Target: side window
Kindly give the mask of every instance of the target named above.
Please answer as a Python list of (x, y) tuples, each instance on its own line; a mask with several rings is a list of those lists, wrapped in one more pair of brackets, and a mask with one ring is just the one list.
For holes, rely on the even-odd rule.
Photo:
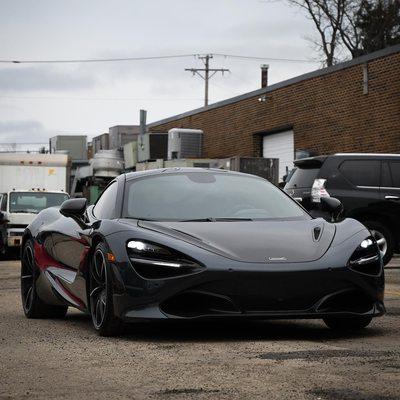
[(3, 194), (5, 195), (2, 195), (1, 202), (0, 210), (3, 211), (7, 211), (7, 194)]
[(94, 206), (93, 213), (97, 219), (108, 219), (113, 218), (116, 204), (118, 186), (117, 182), (113, 182), (102, 194)]
[(343, 176), (351, 183), (356, 186), (362, 186), (379, 187), (380, 185), (379, 179), (380, 175), (380, 161), (356, 160), (349, 160), (344, 162), (340, 165), (339, 169)]
[(400, 188), (400, 162), (392, 162), (390, 163), (390, 167), (392, 178), (392, 186), (398, 188)]
[(381, 187), (392, 187), (392, 180), (390, 168), (388, 162), (384, 162), (382, 165), (382, 170)]

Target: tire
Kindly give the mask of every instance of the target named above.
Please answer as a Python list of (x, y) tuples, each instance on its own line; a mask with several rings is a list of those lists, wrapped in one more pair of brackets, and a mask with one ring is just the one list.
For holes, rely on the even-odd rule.
[(89, 288), (89, 296), (90, 312), (92, 319), (93, 326), (100, 336), (117, 336), (122, 333), (123, 327), (123, 322), (114, 315), (112, 282), (111, 267), (107, 259), (106, 255), (108, 251), (107, 247), (103, 242), (96, 246), (92, 259), (90, 267)]
[(372, 317), (364, 316), (353, 316), (351, 317), (327, 317), (323, 319), (324, 322), (330, 329), (340, 331), (355, 331), (360, 330), (367, 327), (370, 323), (372, 321)]
[(377, 221), (366, 221), (362, 223), (370, 230), (372, 235), (374, 236), (377, 241), (383, 255), (383, 262), (386, 266), (390, 261), (394, 253), (395, 241), (394, 237), (390, 230), (383, 224)]
[(66, 315), (69, 306), (55, 306), (47, 304), (40, 299), (36, 290), (36, 282), (39, 276), (39, 270), (34, 259), (34, 249), (32, 240), (28, 240), (25, 244), (21, 253), (21, 296), (22, 304), (25, 316), (30, 319), (62, 318)]

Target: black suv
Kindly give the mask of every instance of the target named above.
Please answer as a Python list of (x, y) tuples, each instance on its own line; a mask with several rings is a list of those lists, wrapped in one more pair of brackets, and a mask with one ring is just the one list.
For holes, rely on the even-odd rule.
[(349, 217), (357, 219), (370, 229), (375, 237), (384, 256), (384, 264), (389, 262), (394, 252), (399, 252), (400, 248), (400, 155), (390, 154), (336, 154), (327, 156), (320, 156), (295, 160), (295, 170), (286, 184), (284, 190), (299, 201), (309, 211), (318, 210), (321, 197), (329, 196), (338, 198), (344, 204), (344, 217)]

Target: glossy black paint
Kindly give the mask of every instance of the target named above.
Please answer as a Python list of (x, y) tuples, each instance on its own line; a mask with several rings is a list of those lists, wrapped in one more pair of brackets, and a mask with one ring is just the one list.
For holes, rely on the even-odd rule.
[[(97, 219), (95, 206), (88, 207), (81, 219), (67, 217), (54, 208), (42, 211), (25, 232), (24, 241), (34, 240), (35, 261), (41, 271), (37, 286), (39, 298), (51, 305), (65, 304), (88, 312), (88, 272), (95, 245), (104, 242), (115, 259), (111, 264), (114, 312), (122, 320), (182, 318), (235, 317), (279, 318), (320, 318), (331, 315), (363, 315), (378, 316), (384, 313), (383, 297), (384, 285), (383, 268), (378, 276), (371, 276), (353, 271), (347, 265), (354, 251), (370, 234), (363, 225), (352, 219), (333, 224), (321, 219), (308, 218), (297, 221), (180, 222), (154, 222), (121, 218), (125, 181), (157, 174), (188, 172), (192, 169), (172, 169), (122, 175), (115, 180), (118, 188), (115, 200), (111, 205), (115, 218), (101, 220)], [(198, 272), (181, 277), (172, 277), (161, 279), (144, 279), (136, 271), (128, 256), (127, 245), (130, 240), (140, 240), (159, 244), (186, 255), (204, 267)]]
[(72, 217), (76, 218), (78, 217), (82, 217), (86, 209), (87, 203), (87, 199), (83, 198), (77, 198), (73, 199), (69, 199), (63, 202), (60, 208), (60, 213), (67, 217)]

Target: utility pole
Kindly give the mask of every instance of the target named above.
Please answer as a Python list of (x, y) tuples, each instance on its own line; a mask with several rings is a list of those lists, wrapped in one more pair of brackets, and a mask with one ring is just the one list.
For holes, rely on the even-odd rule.
[(205, 98), (204, 105), (206, 106), (208, 105), (209, 91), (209, 81), (217, 72), (221, 72), (223, 76), (224, 72), (230, 72), (230, 70), (221, 68), (219, 69), (213, 69), (209, 68), (209, 61), (213, 58), (213, 54), (207, 54), (203, 56), (198, 56), (198, 58), (202, 60), (204, 64), (204, 68), (188, 68), (184, 70), (192, 72), (193, 76), (197, 74), (205, 81)]

